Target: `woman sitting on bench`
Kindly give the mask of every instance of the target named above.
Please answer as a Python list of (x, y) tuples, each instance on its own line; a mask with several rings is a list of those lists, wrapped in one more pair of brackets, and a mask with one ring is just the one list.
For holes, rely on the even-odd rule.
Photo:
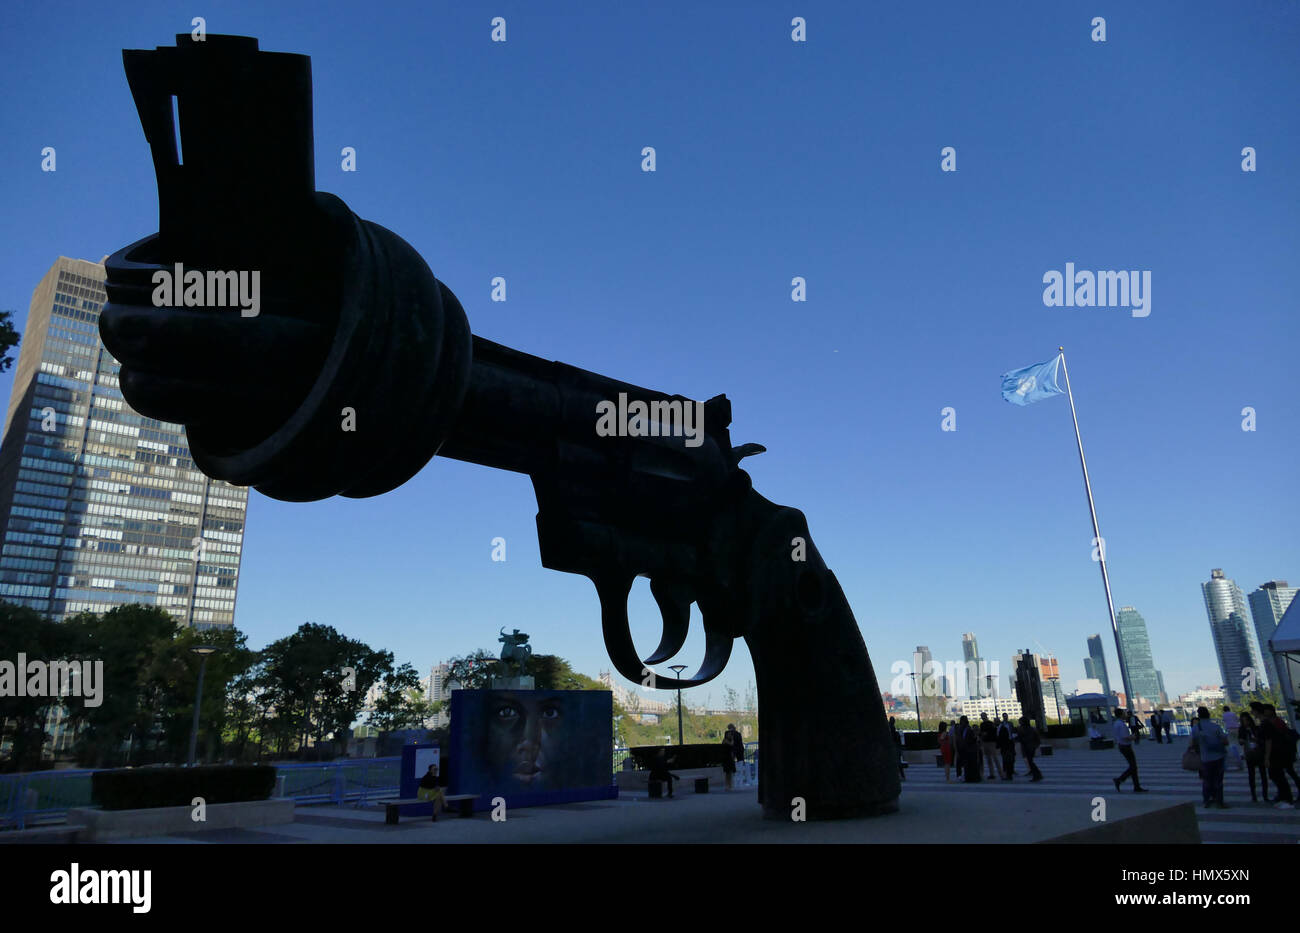
[(439, 783), (436, 765), (430, 765), (426, 773), (420, 781), (416, 797), (421, 800), (430, 800), (433, 804), (432, 820), (436, 820), (445, 802), (445, 794)]

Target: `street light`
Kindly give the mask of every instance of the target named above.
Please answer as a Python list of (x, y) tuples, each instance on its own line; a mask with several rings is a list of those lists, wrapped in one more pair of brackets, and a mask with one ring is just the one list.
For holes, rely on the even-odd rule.
[(192, 767), (195, 763), (201, 699), (207, 657), (221, 649), (217, 647), (208, 645), (193, 645), (189, 650), (200, 657), (201, 661), (197, 685), (189, 747), (188, 765)]
[[(684, 745), (682, 721), (682, 709), (681, 688), (679, 683), (677, 692), (678, 696), (679, 739), (679, 745)], [(678, 680), (680, 681), (680, 675), (687, 665), (681, 664), (668, 666), (676, 672)]]
[(922, 729), (921, 720), (921, 709), (919, 701), (919, 693), (917, 685), (917, 674), (914, 670), (911, 675), (914, 691), (914, 695), (916, 703), (917, 719), (917, 727), (918, 737)]

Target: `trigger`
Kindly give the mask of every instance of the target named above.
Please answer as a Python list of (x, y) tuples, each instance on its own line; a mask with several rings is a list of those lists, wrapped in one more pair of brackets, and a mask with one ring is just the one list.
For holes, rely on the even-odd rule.
[(661, 582), (652, 578), (651, 591), (660, 609), (663, 625), (660, 643), (653, 653), (645, 659), (644, 664), (658, 664), (675, 656), (682, 648), (689, 633), (690, 611), (693, 595), (689, 585), (676, 582)]
[(591, 578), (596, 587), (601, 606), (602, 628), (607, 651), (612, 663), (622, 676), (634, 682), (644, 682), (647, 672), (639, 658), (630, 633), (627, 609), (627, 600), (633, 580), (632, 576), (602, 574)]

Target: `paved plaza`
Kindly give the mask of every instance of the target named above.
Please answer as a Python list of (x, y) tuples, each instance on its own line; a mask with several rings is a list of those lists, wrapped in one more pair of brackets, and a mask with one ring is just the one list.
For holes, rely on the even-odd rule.
[(650, 800), (643, 794), (624, 794), (618, 799), (512, 810), (504, 822), (493, 822), (485, 811), (467, 820), (446, 813), (436, 822), (409, 816), (395, 826), (386, 825), (381, 807), (299, 806), (293, 823), (266, 829), (199, 832), (132, 841), (169, 844), (258, 843), (471, 843), (877, 843), (1038, 842), (1099, 826), (1092, 818), (1096, 796), (1105, 798), (1108, 823), (1153, 813), (1144, 828), (1174, 821), (1172, 806), (1194, 802), (1202, 841), (1209, 843), (1300, 843), (1300, 813), (1251, 803), (1245, 772), (1229, 772), (1225, 783), (1228, 811), (1201, 809), (1199, 778), (1179, 767), (1185, 739), (1170, 746), (1141, 742), (1137, 751), (1142, 782), (1151, 793), (1116, 792), (1110, 780), (1123, 770), (1124, 761), (1117, 751), (1065, 750), (1039, 760), (1046, 780), (1032, 784), (1023, 776), (1012, 782), (944, 783), (942, 769), (920, 763), (909, 766), (899, 813), (875, 819), (799, 823), (762, 819), (753, 786), (699, 795), (683, 784), (674, 799)]

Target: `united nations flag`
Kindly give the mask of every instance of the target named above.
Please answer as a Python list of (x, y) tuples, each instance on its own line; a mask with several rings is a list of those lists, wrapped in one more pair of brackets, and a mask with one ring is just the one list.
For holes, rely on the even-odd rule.
[(1059, 394), (1063, 394), (1065, 390), (1058, 385), (1058, 372), (1062, 358), (1058, 356), (1050, 360), (1006, 373), (1002, 376), (1002, 395), (1005, 400), (1017, 405), (1024, 405)]

